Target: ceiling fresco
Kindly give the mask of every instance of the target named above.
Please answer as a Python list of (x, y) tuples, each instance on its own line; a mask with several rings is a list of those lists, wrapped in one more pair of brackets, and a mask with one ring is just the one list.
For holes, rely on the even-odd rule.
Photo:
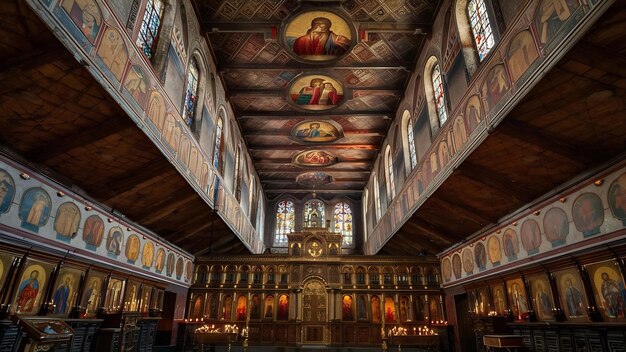
[(418, 52), (430, 30), (439, 2), (434, 0), (307, 1), (285, 0), (220, 1), (216, 0), (196, 0), (196, 9), (217, 63), (217, 67), (264, 188), (269, 193), (299, 193), (338, 191), (359, 197), (368, 179), (384, 138), (401, 100)]

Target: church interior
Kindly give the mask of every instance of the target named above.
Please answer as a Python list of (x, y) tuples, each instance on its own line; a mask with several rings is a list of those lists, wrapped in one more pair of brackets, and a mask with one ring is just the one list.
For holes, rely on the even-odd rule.
[(413, 351), (626, 351), (626, 2), (607, 0), (5, 0), (0, 8), (0, 351), (264, 351), (271, 352), (408, 350)]

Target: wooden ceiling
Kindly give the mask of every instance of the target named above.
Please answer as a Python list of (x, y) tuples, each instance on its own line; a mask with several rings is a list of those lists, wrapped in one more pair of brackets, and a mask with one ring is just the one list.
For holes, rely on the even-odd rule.
[(381, 254), (409, 254), (424, 250), (434, 254), (465, 238), (541, 196), (550, 192), (572, 178), (616, 158), (624, 158), (626, 146), (626, 6), (623, 2), (616, 2), (590, 31), (534, 88), (434, 193), (382, 249)]
[[(284, 193), (339, 193), (352, 195), (359, 198), (368, 180), (374, 162), (403, 95), (416, 57), (432, 24), (439, 2), (434, 0), (410, 0), (394, 1), (376, 0), (364, 2), (350, 1), (301, 1), (293, 0), (225, 1), (195, 0), (195, 6), (215, 58), (220, 76), (225, 84), (228, 98), (233, 108), (244, 138), (265, 191), (268, 195)], [(305, 27), (299, 27), (299, 34), (305, 34), (312, 18), (329, 9), (344, 19), (354, 30), (341, 32), (339, 24), (331, 24), (330, 30), (354, 39), (352, 49), (334, 59), (313, 61), (295, 54), (293, 47), (287, 40), (289, 26), (301, 16), (307, 19)], [(295, 104), (290, 93), (299, 91), (298, 79), (305, 76), (306, 86), (310, 79), (322, 75), (343, 84), (343, 100), (327, 110), (318, 110)], [(297, 131), (304, 131), (315, 121), (328, 122), (320, 128), (333, 129), (337, 138), (298, 138)], [(328, 161), (317, 164), (300, 162), (312, 159)], [(306, 17), (310, 11), (319, 11), (314, 15)], [(340, 17), (335, 22), (343, 22)]]
[(153, 231), (192, 254), (223, 253), (250, 253), (244, 245), (187, 183), (109, 95), (74, 58), (21, 0), (2, 3), (0, 10), (0, 82), (0, 142), (3, 152), (10, 155), (73, 190), (125, 215), (128, 219)]

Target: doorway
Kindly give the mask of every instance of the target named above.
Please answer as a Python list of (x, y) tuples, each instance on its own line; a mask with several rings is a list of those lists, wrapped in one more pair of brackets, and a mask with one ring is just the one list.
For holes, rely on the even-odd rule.
[(326, 330), (328, 298), (324, 281), (317, 278), (313, 278), (306, 281), (303, 287), (302, 300), (302, 319), (303, 329), (302, 344), (326, 344)]
[(455, 295), (455, 302), (457, 323), (460, 346), (462, 346), (463, 351), (472, 352), (477, 352), (476, 343), (473, 330), (473, 323), (468, 312), (469, 312), (469, 301), (466, 293), (459, 295)]
[(163, 299), (163, 304), (161, 318), (157, 325), (157, 330), (155, 342), (155, 345), (160, 346), (169, 346), (175, 343), (175, 341), (172, 341), (172, 333), (174, 320), (174, 316), (176, 304), (176, 298), (177, 294), (173, 292), (165, 291)]

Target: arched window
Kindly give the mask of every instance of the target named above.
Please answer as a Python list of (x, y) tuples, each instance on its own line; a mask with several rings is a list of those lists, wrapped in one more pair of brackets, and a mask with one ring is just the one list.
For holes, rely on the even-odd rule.
[(253, 206), (252, 204), (254, 200), (255, 180), (254, 176), (252, 174), (250, 177), (250, 184), (248, 198), (248, 213), (250, 217), (250, 221), (252, 222), (253, 220), (252, 209), (253, 211)]
[(323, 202), (319, 200), (310, 200), (305, 203), (304, 208), (304, 227), (325, 227), (325, 206)]
[(408, 149), (410, 161), (411, 171), (417, 164), (417, 158), (415, 144), (414, 133), (413, 129), (414, 129), (413, 121), (412, 117), (409, 116), (406, 127), (407, 139)]
[(294, 208), (294, 202), (284, 200), (278, 203), (276, 214), (276, 226), (274, 240), (274, 246), (287, 246), (287, 234), (293, 232), (294, 230), (295, 215)]
[(482, 61), (488, 54), (494, 45), (495, 41), (485, 3), (484, 0), (469, 0), (467, 6), (467, 13), (474, 40), (480, 61)]
[(187, 77), (187, 84), (185, 94), (185, 99), (183, 109), (183, 119), (187, 125), (191, 127), (193, 125), (198, 96), (198, 89), (199, 71), (198, 64), (194, 56), (192, 58), (189, 65)]
[(378, 179), (376, 174), (375, 176), (374, 174), (374, 191), (375, 211), (376, 218), (377, 222), (380, 219), (381, 215), (380, 193)]
[(233, 183), (234, 181), (234, 191), (235, 197), (239, 202), (241, 199), (241, 189), (242, 187), (241, 182), (242, 180), (240, 167), (241, 149), (241, 144), (239, 144), (237, 148), (236, 147), (234, 174)]
[(388, 197), (389, 201), (390, 201), (394, 198), (396, 193), (395, 190), (395, 182), (394, 177), (393, 162), (391, 156), (391, 148), (388, 144), (385, 151), (385, 160), (386, 181)]
[(434, 68), (433, 66), (431, 77), (433, 89), (435, 107), (439, 123), (439, 127), (443, 126), (447, 119), (447, 113), (445, 105), (445, 96), (442, 77), (439, 65), (438, 63), (435, 63)]
[(223, 161), (221, 159), (222, 152), (224, 140), (223, 142), (223, 121), (221, 117), (219, 117), (216, 125), (215, 138), (214, 147), (213, 164), (215, 168), (218, 172), (222, 173), (222, 167)]
[(369, 230), (367, 214), (368, 216), (368, 208), (369, 194), (368, 189), (365, 189), (362, 207), (363, 207), (363, 225), (364, 236), (366, 240), (367, 238), (368, 232)]
[(346, 203), (339, 203), (335, 205), (334, 212), (334, 226), (335, 232), (342, 234), (342, 246), (353, 246), (353, 230), (352, 211), (350, 205)]
[(164, 5), (161, 0), (148, 0), (145, 9), (136, 44), (140, 47), (147, 58), (151, 60), (153, 57), (157, 44), (162, 21)]

